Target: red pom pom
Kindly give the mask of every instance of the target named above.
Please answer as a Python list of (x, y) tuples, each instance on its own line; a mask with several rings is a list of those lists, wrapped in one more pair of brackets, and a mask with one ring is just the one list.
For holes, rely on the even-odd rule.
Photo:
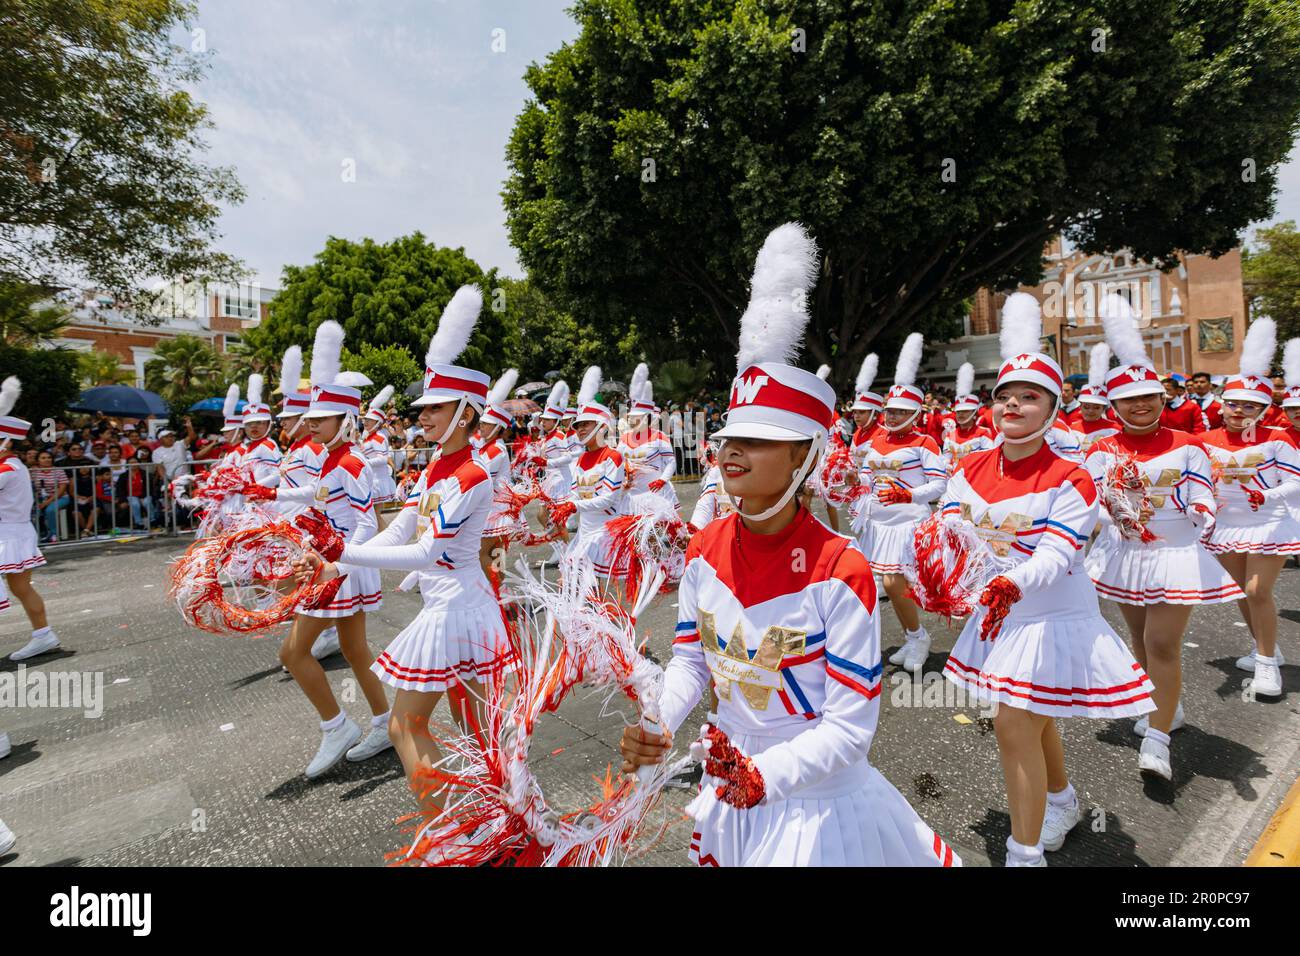
[(982, 623), (980, 636), (981, 640), (995, 640), (1012, 605), (1021, 599), (1022, 593), (1018, 586), (1006, 577), (999, 575), (991, 580), (981, 595), (979, 603), (986, 608), (987, 612)]
[(765, 782), (760, 772), (751, 759), (738, 750), (723, 731), (713, 726), (705, 726), (704, 738), (708, 743), (707, 756), (704, 765), (704, 773), (726, 782), (715, 789), (719, 800), (741, 809), (747, 809), (759, 804), (766, 794)]

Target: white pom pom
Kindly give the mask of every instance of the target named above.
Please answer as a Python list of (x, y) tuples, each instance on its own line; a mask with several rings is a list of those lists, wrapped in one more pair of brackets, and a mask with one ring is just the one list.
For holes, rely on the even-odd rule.
[(894, 381), (894, 385), (914, 385), (922, 359), (924, 342), (922, 333), (915, 332), (908, 335), (900, 352), (896, 365), (896, 371)]
[(823, 381), (827, 381), (831, 370), (830, 366), (822, 363), (817, 370), (816, 376)]
[(809, 317), (807, 305), (808, 292), (816, 281), (819, 264), (816, 245), (801, 224), (788, 223), (774, 229), (767, 237), (756, 258), (748, 307), (741, 317), (738, 358), (738, 371), (761, 362), (794, 363)]
[(870, 353), (864, 359), (855, 382), (855, 388), (856, 394), (863, 394), (870, 390), (878, 371), (879, 359), (877, 353)]
[(342, 371), (336, 375), (333, 384), (355, 388), (362, 388), (373, 384), (372, 380), (363, 373), (356, 371)]
[(593, 401), (602, 381), (602, 370), (597, 366), (591, 366), (585, 371), (578, 394), (577, 405), (579, 409)]
[(459, 288), (444, 310), (437, 329), (431, 339), (426, 358), (426, 365), (453, 364), (464, 350), (469, 341), (482, 308), (482, 293), (477, 286), (470, 284)]
[(1110, 348), (1104, 341), (1094, 346), (1091, 351), (1090, 356), (1088, 379), (1088, 384), (1094, 388), (1103, 387), (1108, 373), (1111, 353)]
[(1154, 367), (1143, 343), (1137, 320), (1137, 315), (1124, 297), (1112, 292), (1104, 297), (1099, 308), (1107, 342), (1121, 365)]
[(637, 365), (631, 378), (628, 389), (629, 400), (634, 402), (640, 399), (642, 389), (649, 378), (649, 374), (648, 365), (643, 362)]
[(21, 394), (21, 382), (16, 376), (8, 376), (0, 386), (0, 415), (9, 415)]
[(372, 398), (368, 406), (370, 410), (375, 410), (382, 411), (384, 407), (392, 397), (395, 390), (392, 385), (386, 385)]
[(1276, 348), (1276, 324), (1272, 318), (1259, 318), (1249, 326), (1243, 345), (1240, 363), (1240, 372), (1243, 377), (1248, 376), (1259, 378), (1266, 378), (1271, 368)]
[(239, 399), (239, 388), (238, 384), (231, 384), (228, 389), (223, 405), (223, 414), (226, 419), (233, 417), (236, 411)]
[(1007, 297), (1002, 309), (999, 345), (1002, 360), (1018, 355), (1037, 352), (1041, 349), (1040, 341), (1042, 332), (1040, 304), (1030, 293), (1016, 292)]
[(339, 373), (340, 357), (344, 339), (344, 332), (341, 326), (336, 322), (329, 320), (322, 323), (316, 331), (312, 353), (310, 381), (313, 386), (320, 386), (332, 384)]
[(249, 377), (247, 388), (247, 400), (249, 404), (261, 404), (264, 386), (264, 376), (258, 373), (252, 373)]
[(1285, 382), (1288, 387), (1300, 386), (1300, 338), (1291, 338), (1285, 343), (1283, 355), (1283, 367)]
[(509, 368), (497, 379), (489, 393), (487, 400), (487, 405), (498, 405), (508, 399), (518, 380), (518, 371), (513, 368)]
[(569, 390), (567, 384), (562, 380), (557, 380), (554, 384), (548, 398), (546, 405), (547, 408), (554, 408), (563, 411), (567, 405), (569, 394)]
[(294, 345), (288, 348), (283, 356), (280, 383), (280, 390), (282, 395), (297, 393), (301, 377), (303, 361), (301, 347)]
[(963, 363), (959, 369), (956, 378), (956, 386), (955, 391), (958, 398), (973, 394), (974, 376), (974, 368), (972, 363)]
[(653, 406), (654, 402), (653, 384), (648, 380), (642, 384), (639, 400), (644, 403)]

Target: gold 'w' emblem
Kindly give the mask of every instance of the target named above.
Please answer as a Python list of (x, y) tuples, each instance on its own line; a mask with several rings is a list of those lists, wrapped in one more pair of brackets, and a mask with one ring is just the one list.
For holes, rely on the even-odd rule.
[(598, 472), (594, 470), (581, 473), (578, 477), (576, 483), (578, 494), (581, 499), (589, 499), (593, 497), (594, 493), (594, 487), (599, 481), (602, 475)]
[(1173, 494), (1174, 489), (1181, 477), (1181, 471), (1177, 469), (1162, 469), (1154, 483), (1148, 475), (1144, 474), (1142, 478), (1142, 484), (1147, 489), (1154, 508), (1158, 509), (1163, 507), (1168, 497)]
[(766, 710), (772, 691), (782, 688), (782, 680), (779, 668), (783, 657), (805, 654), (806, 632), (789, 628), (770, 626), (764, 632), (759, 648), (753, 658), (749, 657), (742, 623), (738, 622), (724, 651), (719, 647), (715, 618), (712, 612), (700, 610), (698, 614), (698, 627), (707, 662), (714, 678), (717, 695), (722, 700), (731, 700), (733, 686), (738, 686), (747, 704), (754, 710)]
[(988, 510), (977, 522), (973, 517), (971, 505), (964, 502), (961, 506), (962, 518), (974, 526), (978, 535), (987, 543), (991, 551), (999, 557), (1007, 557), (1020, 532), (1025, 531), (1032, 527), (1032, 519), (1027, 515), (1016, 513), (1009, 513), (998, 526), (994, 526)]
[(1250, 452), (1239, 463), (1235, 456), (1230, 456), (1222, 463), (1221, 479), (1225, 485), (1230, 485), (1235, 481), (1244, 483), (1254, 478), (1258, 468), (1264, 461), (1264, 455), (1260, 452)]

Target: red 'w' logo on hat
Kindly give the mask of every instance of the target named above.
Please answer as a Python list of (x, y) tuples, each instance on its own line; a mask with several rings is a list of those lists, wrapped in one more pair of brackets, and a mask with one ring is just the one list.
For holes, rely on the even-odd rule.
[(733, 404), (740, 405), (752, 403), (756, 399), (759, 392), (769, 381), (769, 376), (760, 374), (750, 379), (737, 379), (733, 386)]
[(1018, 370), (1024, 370), (1030, 368), (1035, 361), (1034, 355), (1024, 354), (1012, 358), (1008, 360), (1007, 364)]

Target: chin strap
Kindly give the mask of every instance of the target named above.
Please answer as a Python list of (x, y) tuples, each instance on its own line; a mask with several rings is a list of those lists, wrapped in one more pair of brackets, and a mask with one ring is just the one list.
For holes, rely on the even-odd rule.
[(441, 448), (458, 425), (458, 421), (467, 404), (467, 398), (463, 395), (458, 403), (455, 411), (451, 418), (447, 427), (443, 434), (437, 439), (431, 442), (436, 447)]
[(783, 509), (793, 497), (802, 482), (826, 445), (827, 435), (819, 430), (812, 438), (809, 449), (800, 468), (793, 472), (792, 481), (778, 501), (771, 507), (758, 514), (750, 514), (740, 511), (745, 518), (757, 521), (762, 521), (772, 517)]
[(332, 449), (344, 443), (351, 443), (356, 436), (356, 425), (354, 417), (350, 414), (343, 415), (343, 420), (338, 431), (333, 439), (324, 446), (328, 449)]
[(895, 433), (906, 430), (912, 427), (921, 413), (921, 409), (918, 408), (908, 420), (896, 426), (890, 426), (884, 418), (882, 411), (881, 416), (881, 423), (884, 428), (889, 431)]
[(1119, 422), (1128, 430), (1137, 433), (1145, 433), (1141, 430), (1144, 428), (1154, 431), (1159, 429), (1160, 421), (1159, 415), (1151, 425), (1145, 426), (1135, 426), (1121, 416), (1112, 403), (1111, 409), (1112, 413)]
[(1002, 433), (1003, 443), (1017, 445), (1026, 444), (1039, 439), (1046, 435), (1055, 424), (1060, 407), (1060, 398), (1058, 395), (1044, 425), (1031, 435), (1016, 439), (1012, 439), (1006, 436), (1005, 432)]

